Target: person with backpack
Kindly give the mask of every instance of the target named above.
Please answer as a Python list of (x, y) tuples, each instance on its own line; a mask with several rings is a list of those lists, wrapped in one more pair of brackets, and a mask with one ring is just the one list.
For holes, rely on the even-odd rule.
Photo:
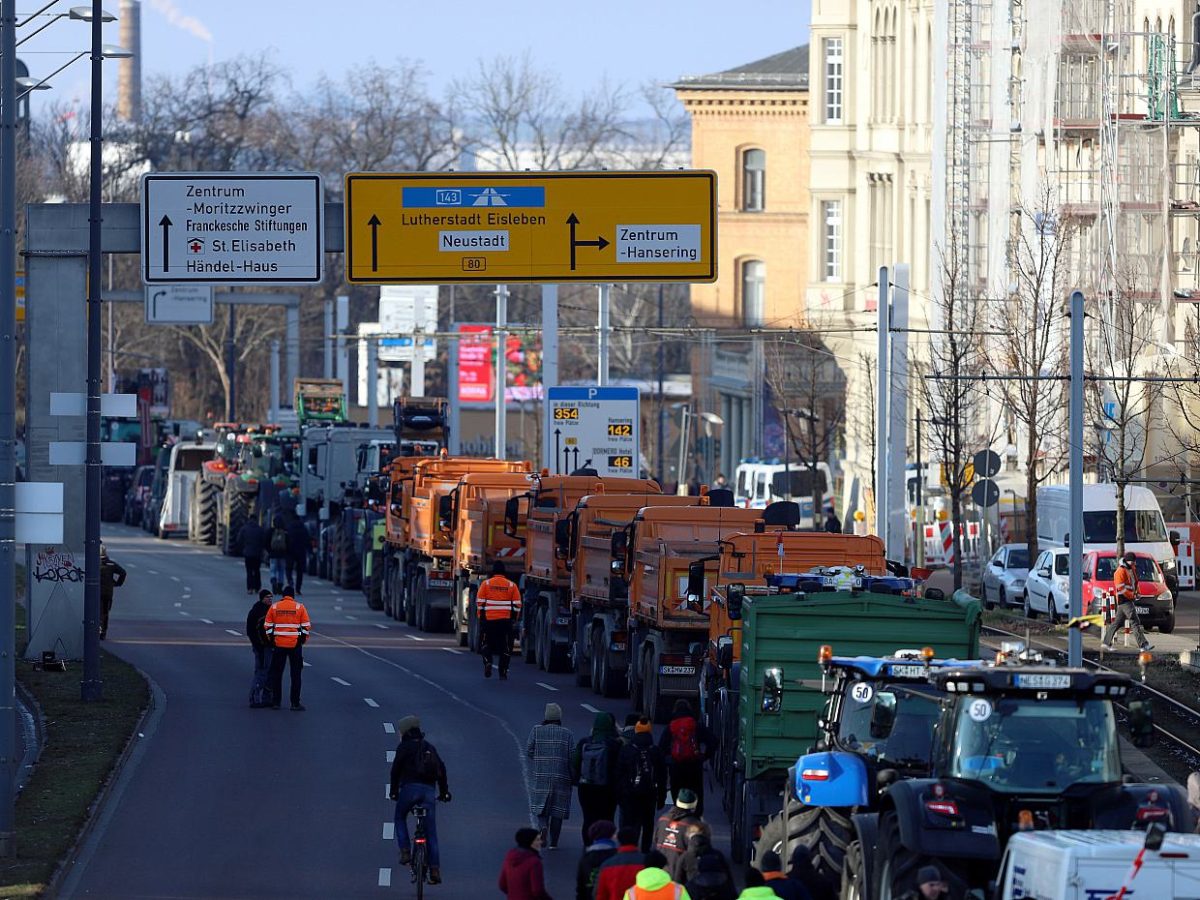
[(584, 853), (577, 868), (576, 887), (576, 900), (593, 900), (599, 870), (602, 864), (617, 853), (618, 845), (614, 837), (616, 830), (615, 824), (609, 820), (601, 820), (593, 823), (588, 832)]
[(617, 788), (621, 828), (630, 827), (640, 834), (640, 845), (643, 853), (650, 851), (656, 813), (664, 805), (666, 796), (666, 766), (662, 753), (653, 741), (651, 720), (643, 716), (635, 724), (633, 737), (621, 749), (618, 760)]
[(571, 803), (571, 772), (570, 757), (574, 741), (571, 732), (562, 725), (562, 711), (558, 703), (546, 703), (543, 722), (532, 729), (527, 742), (526, 754), (533, 760), (533, 780), (530, 792), (530, 813), (538, 822), (546, 849), (553, 850), (557, 848), (563, 821), (569, 818)]
[(699, 862), (706, 854), (715, 853), (724, 865), (732, 883), (732, 874), (723, 856), (712, 845), (712, 831), (709, 824), (701, 821), (689, 826), (686, 833), (687, 849), (683, 856), (680, 880), (685, 883), (697, 876), (699, 869)]
[(441, 883), (440, 858), (436, 824), (436, 806), (438, 801), (447, 803), (451, 801), (445, 765), (434, 746), (426, 739), (417, 716), (409, 715), (397, 722), (397, 730), (402, 736), (391, 765), (389, 797), (396, 802), (394, 821), (400, 866), (408, 865), (411, 861), (407, 816), (415, 806), (424, 806), (430, 884)]
[(716, 744), (708, 728), (694, 716), (690, 703), (685, 699), (681, 698), (676, 701), (670, 723), (661, 735), (659, 747), (667, 761), (671, 794), (677, 797), (682, 790), (687, 789), (693, 792), (698, 799), (697, 815), (702, 817), (704, 805), (704, 764)]
[(667, 861), (665, 867), (673, 879), (678, 879), (682, 873), (684, 857), (688, 848), (688, 833), (692, 825), (698, 824), (702, 821), (696, 810), (698, 799), (694, 792), (685, 787), (675, 795), (673, 804), (663, 815), (659, 816), (655, 829), (653, 841), (653, 848), (663, 854)]
[(588, 842), (589, 828), (597, 821), (614, 819), (617, 803), (617, 767), (621, 747), (613, 715), (604, 711), (596, 713), (590, 735), (581, 739), (574, 749), (572, 756), (572, 769), (578, 790), (578, 796), (583, 815), (582, 833), (585, 846)]
[(273, 595), (269, 590), (261, 589), (257, 600), (248, 611), (246, 622), (246, 634), (251, 643), (255, 662), (254, 674), (250, 696), (250, 708), (266, 708), (272, 705), (271, 692), (268, 685), (273, 649), (264, 630), (265, 618), (272, 605)]
[(288, 553), (288, 543), (287, 532), (282, 517), (276, 517), (269, 535), (267, 548), (270, 567), (270, 578), (273, 592), (279, 592), (286, 582), (286, 569)]
[(661, 854), (653, 851), (647, 852), (638, 847), (638, 828), (623, 825), (617, 832), (617, 852), (600, 866), (595, 883), (594, 900), (624, 900), (628, 891), (635, 886), (638, 873), (648, 867), (661, 867), (665, 861)]

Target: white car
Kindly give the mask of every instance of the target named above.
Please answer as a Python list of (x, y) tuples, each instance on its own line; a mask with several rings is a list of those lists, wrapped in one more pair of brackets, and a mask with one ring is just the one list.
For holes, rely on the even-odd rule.
[(1069, 548), (1053, 548), (1041, 552), (1029, 572), (1023, 594), (1024, 615), (1032, 619), (1044, 612), (1053, 623), (1067, 616), (1069, 607), (1069, 580), (1068, 576)]
[(983, 596), (985, 608), (992, 609), (995, 605), (1004, 606), (1020, 604), (1029, 570), (1027, 544), (1006, 544), (999, 548), (986, 567), (982, 575)]

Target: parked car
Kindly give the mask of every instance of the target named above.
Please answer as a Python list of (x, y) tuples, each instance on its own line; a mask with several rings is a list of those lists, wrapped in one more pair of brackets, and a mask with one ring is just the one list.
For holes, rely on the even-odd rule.
[(1021, 601), (1029, 569), (1028, 548), (1026, 544), (1006, 544), (999, 548), (983, 571), (982, 579), (985, 608), (991, 609), (996, 605), (1004, 607)]
[(1064, 547), (1044, 550), (1040, 553), (1028, 574), (1022, 596), (1025, 617), (1033, 619), (1044, 612), (1053, 624), (1068, 614), (1069, 594), (1068, 568), (1069, 564), (1069, 549)]
[[(1175, 628), (1175, 606), (1173, 597), (1160, 566), (1149, 553), (1135, 553), (1139, 596), (1134, 606), (1144, 628), (1158, 627), (1160, 632), (1170, 634)], [(1099, 597), (1105, 592), (1113, 590), (1115, 571), (1119, 561), (1115, 550), (1086, 553), (1083, 559), (1083, 596), (1091, 614), (1101, 612)]]
[(144, 465), (137, 468), (125, 497), (125, 506), (123, 520), (126, 525), (140, 525), (142, 521), (143, 511), (149, 496), (154, 477), (155, 467), (151, 465)]

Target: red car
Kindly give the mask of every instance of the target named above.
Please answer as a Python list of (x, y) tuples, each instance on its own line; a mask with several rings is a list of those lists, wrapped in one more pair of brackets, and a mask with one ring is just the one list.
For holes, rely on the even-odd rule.
[[(1145, 629), (1156, 626), (1162, 634), (1170, 634), (1175, 628), (1175, 610), (1173, 598), (1158, 563), (1149, 554), (1135, 553), (1139, 595), (1134, 607)], [(1119, 559), (1115, 551), (1088, 551), (1083, 558), (1083, 597), (1090, 613), (1102, 612), (1098, 601), (1098, 594), (1112, 591), (1114, 587), (1114, 575)]]

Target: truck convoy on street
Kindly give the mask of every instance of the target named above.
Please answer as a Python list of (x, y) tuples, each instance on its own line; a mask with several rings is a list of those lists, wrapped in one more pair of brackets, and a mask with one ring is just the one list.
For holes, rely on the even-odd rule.
[[(453, 632), (460, 646), (481, 649), (476, 592), (498, 562), (521, 590), (520, 654), (549, 672), (572, 672), (577, 683), (606, 698), (628, 697), (631, 708), (662, 723), (679, 698), (690, 701), (715, 739), (706, 750), (730, 821), (733, 858), (752, 861), (769, 849), (786, 859), (797, 843), (808, 847), (818, 871), (842, 885), (843, 897), (883, 900), (911, 891), (920, 866), (939, 865), (955, 896), (1004, 880), (1005, 896), (1021, 896), (1014, 859), (1044, 855), (1055, 840), (1070, 844), (1070, 865), (1085, 866), (1087, 840), (1056, 829), (1191, 828), (1191, 814), (1178, 787), (1124, 783), (1112, 706), (1129, 691), (1124, 676), (1048, 666), (1021, 653), (1008, 653), (995, 663), (980, 662), (981, 604), (961, 593), (950, 600), (886, 560), (880, 538), (800, 529), (813, 518), (792, 501), (731, 505), (731, 491), (668, 497), (652, 479), (604, 477), (586, 468), (564, 475), (535, 470), (530, 462), (449, 455), (446, 410), (443, 401), (397, 400), (391, 428), (360, 428), (346, 421), (339, 384), (317, 381), (296, 384), (299, 436), (229, 430), (236, 448), (181, 444), (172, 454), (203, 450), (228, 481), (291, 458), (298, 487), (271, 511), (305, 516), (315, 548), (313, 567), (345, 587), (361, 587), (369, 605), (422, 630)], [(166, 478), (197, 479), (199, 467), (175, 462)], [(1032, 843), (1022, 831), (1056, 832)]]

